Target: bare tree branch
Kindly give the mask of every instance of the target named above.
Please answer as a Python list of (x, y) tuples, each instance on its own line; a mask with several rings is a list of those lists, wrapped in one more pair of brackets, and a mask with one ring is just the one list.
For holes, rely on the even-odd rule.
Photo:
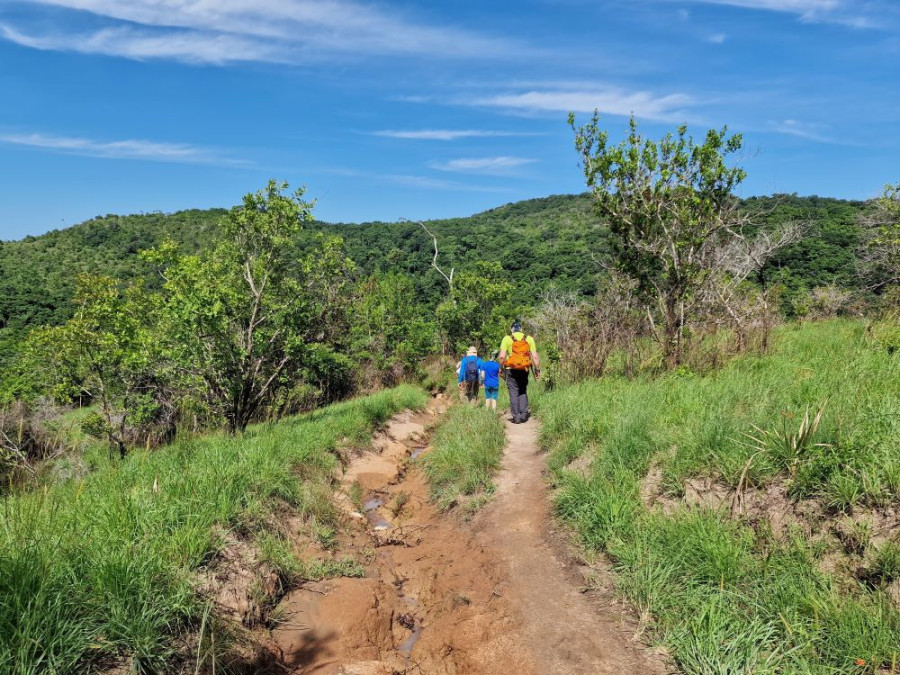
[[(441, 275), (447, 282), (450, 290), (452, 291), (453, 285), (453, 280), (455, 272), (455, 268), (451, 268), (449, 275), (444, 272), (438, 265), (437, 262), (439, 254), (438, 242), (436, 237), (426, 226), (422, 221), (416, 221), (428, 235), (432, 238), (434, 245), (434, 256), (432, 261), (432, 265)], [(401, 222), (410, 222), (406, 219), (401, 219)]]

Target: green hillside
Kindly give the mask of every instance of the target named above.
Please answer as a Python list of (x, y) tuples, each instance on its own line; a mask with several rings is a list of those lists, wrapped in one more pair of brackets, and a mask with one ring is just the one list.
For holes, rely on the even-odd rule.
[[(9, 359), (24, 334), (33, 326), (63, 323), (71, 314), (76, 274), (86, 272), (128, 279), (145, 275), (151, 287), (159, 281), (137, 254), (168, 239), (178, 242), (186, 253), (206, 248), (215, 240), (224, 209), (213, 209), (123, 216), (106, 215), (66, 229), (0, 245), (0, 364)], [(606, 228), (593, 215), (588, 195), (559, 195), (507, 204), (469, 217), (430, 221), (426, 225), (440, 239), (440, 265), (459, 270), (473, 267), (479, 261), (500, 261), (511, 282), (528, 292), (518, 294), (528, 301), (549, 286), (591, 295), (609, 244)], [(765, 228), (792, 221), (809, 223), (805, 239), (781, 251), (764, 270), (764, 281), (784, 284), (790, 293), (830, 284), (855, 289), (855, 249), (859, 234), (857, 222), (865, 203), (825, 198), (781, 195), (748, 199), (745, 203)], [(360, 224), (317, 224), (311, 229), (338, 234), (344, 239), (347, 253), (363, 273), (394, 271), (410, 275), (421, 303), (431, 307), (439, 303), (445, 282), (430, 266), (434, 251), (432, 241), (417, 224), (372, 222)], [(312, 234), (307, 231), (299, 245), (302, 250)]]

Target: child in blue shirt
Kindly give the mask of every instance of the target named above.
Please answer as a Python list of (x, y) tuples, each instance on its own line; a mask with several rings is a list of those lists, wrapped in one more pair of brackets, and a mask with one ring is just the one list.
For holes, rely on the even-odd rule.
[(480, 374), (485, 394), (485, 404), (486, 408), (496, 410), (499, 393), (499, 389), (500, 365), (497, 361), (498, 351), (493, 351), (489, 360), (482, 362)]

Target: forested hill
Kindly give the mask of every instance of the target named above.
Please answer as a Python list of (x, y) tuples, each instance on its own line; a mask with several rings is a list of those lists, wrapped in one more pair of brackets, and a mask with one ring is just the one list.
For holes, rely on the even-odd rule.
[[(200, 250), (216, 240), (222, 208), (124, 216), (104, 215), (72, 227), (0, 245), (0, 365), (29, 328), (37, 325), (62, 323), (71, 315), (75, 277), (82, 272), (125, 278), (147, 275), (150, 283), (159, 283), (136, 254), (169, 238), (179, 242), (187, 253)], [(470, 217), (427, 222), (428, 228), (440, 239), (440, 265), (464, 270), (481, 261), (500, 261), (508, 277), (531, 298), (550, 285), (586, 294), (591, 292), (608, 244), (607, 231), (593, 215), (588, 195), (560, 195), (508, 204)], [(765, 213), (764, 224), (770, 226), (790, 220), (811, 222), (806, 239), (782, 251), (766, 270), (766, 277), (785, 283), (789, 291), (831, 284), (854, 286), (854, 255), (859, 233), (856, 223), (865, 203), (824, 198), (784, 196), (747, 199), (747, 207)], [(365, 275), (378, 271), (398, 271), (412, 276), (423, 305), (435, 305), (443, 291), (443, 280), (430, 266), (434, 251), (431, 238), (415, 223), (373, 223), (357, 224), (316, 223), (303, 237), (319, 232), (339, 234), (344, 240), (348, 255)]]

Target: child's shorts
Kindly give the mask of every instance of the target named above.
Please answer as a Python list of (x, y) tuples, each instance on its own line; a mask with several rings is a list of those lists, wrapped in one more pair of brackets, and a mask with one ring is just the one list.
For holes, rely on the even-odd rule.
[(485, 395), (486, 400), (497, 400), (499, 395), (499, 387), (487, 387), (487, 385), (484, 389)]

